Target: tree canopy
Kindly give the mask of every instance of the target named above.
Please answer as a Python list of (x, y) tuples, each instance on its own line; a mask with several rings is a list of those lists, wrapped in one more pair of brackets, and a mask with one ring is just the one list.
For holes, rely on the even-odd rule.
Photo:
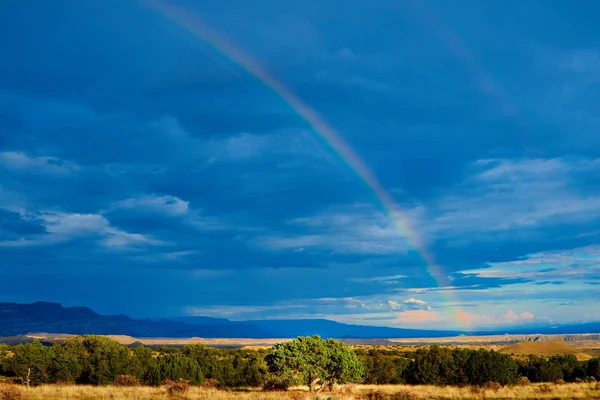
[(310, 337), (299, 337), (290, 342), (275, 344), (265, 358), (270, 372), (287, 384), (295, 382), (301, 382), (309, 386), (310, 391), (318, 391), (326, 385), (332, 385), (336, 383), (360, 382), (363, 372), (363, 366), (355, 355), (344, 343), (330, 339), (324, 340), (317, 335)]

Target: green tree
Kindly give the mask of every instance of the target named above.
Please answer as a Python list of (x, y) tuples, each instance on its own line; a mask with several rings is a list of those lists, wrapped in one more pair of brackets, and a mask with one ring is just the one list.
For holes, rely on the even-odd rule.
[(445, 384), (448, 379), (454, 372), (454, 363), (450, 349), (443, 348), (438, 345), (433, 345), (426, 349), (419, 349), (415, 352), (413, 360), (410, 363), (407, 372), (407, 379), (410, 383), (417, 384), (427, 384), (438, 385)]
[(160, 357), (159, 356), (157, 365), (158, 367), (160, 381), (165, 379), (176, 380), (180, 379), (189, 380), (191, 385), (197, 385), (202, 383), (204, 379), (200, 365), (193, 358), (180, 354), (168, 354)]
[(563, 373), (559, 365), (544, 358), (533, 355), (530, 355), (526, 363), (522, 366), (521, 371), (522, 375), (526, 376), (531, 382), (552, 382), (558, 379), (564, 379)]
[(83, 383), (97, 385), (108, 385), (114, 381), (115, 376), (119, 375), (130, 374), (130, 370), (132, 365), (131, 354), (131, 350), (115, 341), (101, 336), (88, 335), (67, 340), (64, 345), (66, 351), (77, 356), (80, 361), (82, 373), (78, 383)]
[(564, 381), (573, 382), (578, 378), (582, 379), (585, 378), (585, 371), (581, 364), (573, 354), (566, 355), (555, 355), (549, 358), (549, 362), (555, 364), (559, 367), (562, 372)]
[(51, 382), (56, 383), (56, 382), (75, 383), (80, 380), (83, 370), (80, 360), (77, 355), (67, 351), (63, 345), (57, 344), (52, 345), (52, 362), (50, 368)]
[(587, 361), (585, 365), (586, 365), (585, 370), (588, 377), (594, 377), (595, 379), (600, 381), (600, 357), (596, 357), (591, 359)]
[(216, 379), (222, 384), (225, 384), (222, 370), (223, 366), (219, 359), (220, 351), (202, 344), (195, 344), (193, 345), (184, 346), (181, 350), (181, 354), (194, 359), (200, 366), (203, 376), (207, 379), (211, 378)]
[(324, 340), (316, 335), (311, 337), (299, 337), (290, 342), (275, 344), (265, 358), (270, 371), (282, 381), (288, 383), (292, 382), (297, 379), (307, 385), (311, 392), (320, 390), (326, 385), (332, 385), (336, 383), (359, 382), (363, 372), (362, 365), (352, 351), (344, 343), (330, 339)]
[(508, 355), (496, 352), (492, 350), (488, 351), (481, 349), (473, 352), (468, 363), (468, 367), (469, 383), (479, 385), (489, 382), (496, 382), (503, 385), (516, 383), (518, 376), (518, 364)]
[(364, 382), (370, 384), (398, 384), (404, 382), (403, 376), (405, 370), (409, 363), (407, 359), (400, 357), (388, 356), (384, 354), (376, 349), (370, 349), (368, 353), (363, 352), (358, 352), (359, 357), (364, 368)]
[(6, 344), (2, 343), (0, 343), (0, 375), (5, 375), (8, 373), (6, 369), (6, 365), (10, 348), (11, 347)]
[(264, 359), (264, 355), (255, 351), (247, 352), (243, 366), (240, 367), (240, 373), (241, 375), (236, 385), (239, 386), (250, 386), (254, 387), (262, 385), (265, 381), (266, 375), (268, 369)]
[(472, 356), (473, 350), (457, 348), (452, 351), (452, 355), (454, 367), (453, 372), (448, 378), (446, 383), (454, 385), (465, 385), (470, 383), (470, 378), (468, 372), (468, 367)]
[(37, 385), (50, 382), (51, 376), (52, 350), (42, 344), (37, 339), (30, 343), (18, 345), (12, 348), (13, 356), (5, 358), (5, 370), (11, 375), (18, 377), (26, 384)]
[(160, 385), (160, 380), (157, 362), (153, 351), (150, 347), (142, 346), (138, 346), (133, 350), (132, 363), (130, 370), (131, 374), (136, 377), (143, 383), (149, 385)]

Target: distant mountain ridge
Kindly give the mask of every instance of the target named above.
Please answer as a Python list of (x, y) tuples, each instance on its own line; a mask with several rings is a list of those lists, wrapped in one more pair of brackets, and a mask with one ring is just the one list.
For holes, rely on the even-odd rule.
[(243, 323), (223, 323), (217, 318), (213, 324), (199, 325), (190, 325), (182, 322), (163, 319), (159, 320), (135, 320), (125, 315), (103, 316), (86, 307), (64, 307), (57, 303), (37, 302), (32, 304), (0, 303), (0, 336), (13, 336), (36, 332), (78, 334), (127, 335), (138, 337), (170, 337), (174, 338), (197, 337), (221, 337), (226, 332), (233, 337), (263, 338), (268, 334), (256, 327)]
[(209, 338), (285, 338), (317, 334), (324, 337), (347, 338), (385, 338), (434, 337), (453, 336), (460, 333), (454, 331), (439, 331), (351, 325), (321, 319), (293, 320), (276, 320), (232, 321), (222, 318), (200, 317), (178, 317), (156, 320), (147, 319), (136, 320), (124, 315), (105, 316), (101, 315), (86, 307), (64, 307), (59, 303), (38, 302), (30, 304), (0, 303), (0, 336), (14, 336), (37, 332), (71, 334), (125, 335), (142, 338), (188, 338), (192, 337)]
[[(0, 336), (16, 336), (36, 332), (74, 334), (124, 335), (141, 338), (241, 338), (256, 339), (287, 338), (317, 334), (321, 336), (342, 339), (426, 338), (447, 337), (457, 336), (465, 332), (445, 330), (421, 330), (371, 326), (351, 325), (323, 319), (230, 321), (222, 318), (200, 317), (178, 317), (155, 320), (147, 319), (137, 320), (124, 315), (101, 315), (86, 307), (64, 307), (59, 303), (37, 302), (32, 304), (0, 303)], [(516, 334), (565, 334), (600, 333), (600, 321), (580, 324), (507, 329), (502, 331), (491, 331), (469, 332), (470, 335)]]

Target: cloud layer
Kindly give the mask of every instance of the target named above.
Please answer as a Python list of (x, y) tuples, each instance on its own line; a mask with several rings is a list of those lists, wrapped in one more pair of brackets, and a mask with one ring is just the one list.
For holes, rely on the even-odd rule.
[(567, 4), (512, 2), (473, 7), (393, 2), (350, 2), (342, 11), (333, 3), (226, 0), (222, 3), (177, 5), (224, 37), (336, 129), (348, 147), (353, 149), (402, 210), (391, 213), (355, 170), (288, 103), (224, 53), (142, 2), (109, 0), (28, 7), (16, 0), (0, 4), (0, 272), (13, 283), (0, 294), (0, 301), (56, 300), (68, 305), (89, 305), (101, 312), (151, 316), (199, 314), (232, 318), (330, 318), (346, 322), (407, 327), (468, 328), (600, 320), (595, 308), (600, 272), (600, 144), (598, 115), (600, 39), (593, 11), (584, 13)]

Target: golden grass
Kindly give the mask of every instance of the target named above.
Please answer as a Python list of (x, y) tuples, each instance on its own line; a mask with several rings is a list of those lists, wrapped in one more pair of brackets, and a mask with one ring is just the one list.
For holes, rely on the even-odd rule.
[[(574, 383), (570, 384), (532, 384), (524, 386), (507, 386), (503, 387), (497, 391), (480, 389), (481, 393), (474, 393), (470, 387), (465, 387), (445, 386), (445, 387), (426, 385), (415, 386), (405, 385), (358, 385), (356, 391), (364, 393), (370, 390), (375, 391), (379, 390), (388, 393), (393, 393), (402, 390), (408, 391), (416, 394), (419, 398), (428, 399), (450, 399), (454, 400), (483, 399), (552, 399), (556, 398), (565, 399), (600, 399), (600, 390), (596, 389), (596, 383)], [(543, 393), (544, 386), (551, 390), (547, 393)]]
[(547, 356), (557, 354), (572, 354), (576, 356), (579, 361), (584, 361), (593, 357), (587, 354), (583, 353), (582, 349), (573, 346), (561, 340), (551, 340), (553, 341), (539, 342), (521, 342), (505, 346), (499, 349), (499, 351), (506, 354), (525, 355), (536, 354), (534, 355)]
[[(342, 400), (358, 400), (364, 398), (364, 394), (374, 391), (389, 393), (395, 393), (401, 391), (407, 391), (416, 395), (418, 399), (447, 400), (513, 399), (600, 399), (600, 388), (594, 383), (576, 383), (578, 384), (546, 385), (549, 390), (543, 391), (543, 384), (533, 384), (525, 386), (513, 386), (501, 388), (497, 391), (488, 390), (475, 393), (468, 387), (450, 387), (395, 385), (347, 385), (338, 387), (334, 393), (321, 393), (318, 398), (324, 400), (330, 398)], [(142, 387), (116, 387), (112, 386), (104, 387), (65, 385), (45, 385), (37, 387), (22, 389), (28, 393), (29, 400), (171, 400), (164, 388)], [(288, 392), (262, 392), (255, 390), (249, 390), (245, 392), (232, 392), (192, 387), (186, 395), (177, 399), (194, 400), (311, 400), (315, 398), (308, 393), (302, 388), (296, 388)]]
[(508, 345), (500, 349), (500, 352), (506, 353), (525, 354), (550, 355), (555, 354), (576, 354), (582, 351), (561, 340), (551, 340), (553, 341), (539, 342), (522, 342)]

